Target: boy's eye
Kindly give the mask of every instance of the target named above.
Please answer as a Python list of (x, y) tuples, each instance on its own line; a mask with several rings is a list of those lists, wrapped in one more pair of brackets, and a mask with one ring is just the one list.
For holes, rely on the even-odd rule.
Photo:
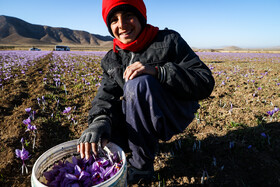
[(115, 17), (114, 16), (111, 20), (111, 23), (114, 23), (118, 21), (119, 20)]
[(134, 16), (134, 14), (130, 12), (126, 13), (125, 13), (120, 16), (115, 16), (111, 18), (110, 23), (113, 24), (117, 23), (119, 19), (128, 20), (133, 18)]

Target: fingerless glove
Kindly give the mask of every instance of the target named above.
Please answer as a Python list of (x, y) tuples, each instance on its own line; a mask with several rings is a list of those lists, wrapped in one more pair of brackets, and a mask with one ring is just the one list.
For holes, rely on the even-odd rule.
[(105, 139), (109, 139), (111, 134), (111, 122), (108, 116), (103, 115), (96, 118), (93, 121), (89, 126), (82, 134), (77, 143), (79, 143), (78, 144), (87, 142), (90, 143), (98, 143), (98, 142), (100, 138)]

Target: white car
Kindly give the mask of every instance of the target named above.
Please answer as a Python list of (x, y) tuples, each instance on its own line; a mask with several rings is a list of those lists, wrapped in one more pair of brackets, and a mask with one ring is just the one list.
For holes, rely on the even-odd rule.
[(70, 51), (70, 48), (68, 46), (56, 45), (54, 50), (57, 51)]

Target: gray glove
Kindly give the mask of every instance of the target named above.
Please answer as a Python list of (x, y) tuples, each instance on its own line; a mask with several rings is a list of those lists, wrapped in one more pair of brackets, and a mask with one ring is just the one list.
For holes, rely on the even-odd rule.
[(107, 116), (103, 115), (98, 117), (97, 117), (82, 134), (77, 143), (79, 143), (78, 144), (87, 142), (90, 143), (98, 143), (98, 142), (100, 138), (105, 139), (109, 139), (111, 134), (111, 122), (109, 118)]

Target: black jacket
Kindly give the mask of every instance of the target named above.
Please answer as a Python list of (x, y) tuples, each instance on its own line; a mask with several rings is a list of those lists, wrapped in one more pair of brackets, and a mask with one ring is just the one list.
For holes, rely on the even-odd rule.
[(160, 30), (151, 45), (144, 50), (136, 53), (119, 49), (118, 53), (114, 53), (111, 49), (101, 61), (101, 66), (103, 70), (103, 78), (96, 96), (92, 102), (92, 107), (89, 113), (88, 123), (90, 124), (95, 117), (105, 114), (111, 118), (118, 116), (121, 111), (121, 97), (123, 94), (123, 86), (125, 82), (123, 78), (123, 74), (127, 66), (139, 60), (143, 64), (148, 64), (152, 66), (158, 66), (160, 74), (159, 81), (168, 93), (169, 91), (173, 96), (183, 100), (200, 100), (208, 97), (211, 93), (215, 84), (214, 79), (210, 70), (199, 58), (180, 35), (176, 32), (171, 30)]

